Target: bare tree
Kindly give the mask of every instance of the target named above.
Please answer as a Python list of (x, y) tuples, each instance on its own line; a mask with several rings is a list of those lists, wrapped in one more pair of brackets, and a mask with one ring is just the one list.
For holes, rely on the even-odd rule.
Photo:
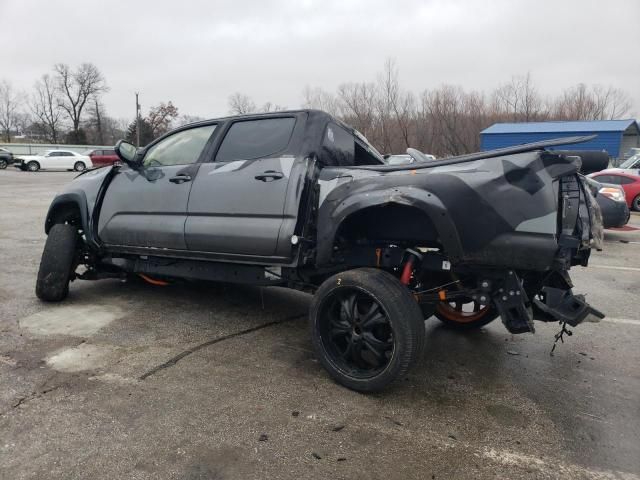
[(0, 127), (4, 133), (4, 137), (7, 142), (11, 142), (11, 131), (17, 129), (19, 118), (19, 108), (22, 102), (22, 97), (19, 92), (15, 91), (10, 83), (5, 80), (0, 80)]
[(335, 95), (320, 88), (319, 87), (313, 88), (306, 86), (303, 92), (303, 106), (306, 108), (319, 109), (327, 112), (333, 115), (339, 115), (340, 111), (339, 102)]
[(342, 105), (342, 115), (345, 120), (366, 136), (367, 135), (372, 135), (375, 127), (376, 119), (376, 97), (377, 93), (375, 84), (366, 82), (360, 83), (344, 83), (339, 86), (337, 95)]
[(267, 101), (260, 109), (261, 112), (265, 113), (282, 111), (287, 109), (287, 107)]
[(613, 119), (618, 119), (623, 117), (629, 115), (632, 107), (632, 103), (628, 94), (621, 90), (611, 86), (607, 87), (600, 85), (594, 85), (592, 88), (592, 93), (595, 105), (595, 118), (600, 120)]
[(162, 135), (171, 129), (173, 121), (179, 116), (178, 108), (173, 105), (171, 101), (167, 103), (162, 102), (158, 106), (150, 108), (149, 113), (145, 120), (150, 125), (154, 138), (156, 138)]
[(255, 103), (251, 99), (250, 97), (246, 95), (239, 92), (237, 92), (228, 97), (229, 113), (233, 115), (240, 115), (244, 114), (255, 113), (257, 110)]
[(30, 108), (38, 123), (42, 126), (45, 131), (49, 141), (57, 144), (60, 138), (60, 129), (62, 125), (62, 110), (58, 103), (56, 95), (56, 87), (53, 78), (46, 73), (40, 80), (36, 81), (30, 103)]
[(494, 100), (497, 111), (505, 113), (510, 120), (515, 122), (522, 121), (528, 122), (538, 120), (542, 115), (543, 102), (535, 87), (531, 78), (531, 74), (529, 72), (524, 76), (513, 76), (510, 81), (496, 89), (494, 93)]
[(74, 71), (66, 64), (59, 63), (55, 65), (54, 69), (56, 74), (58, 94), (59, 93), (58, 103), (68, 116), (72, 126), (72, 141), (80, 141), (81, 138), (80, 129), (83, 111), (87, 103), (90, 99), (99, 97), (101, 94), (108, 91), (105, 79), (96, 66), (90, 63), (83, 63)]
[(175, 125), (176, 127), (185, 125), (205, 120), (205, 118), (203, 117), (198, 116), (194, 115), (184, 114), (178, 117), (175, 121)]

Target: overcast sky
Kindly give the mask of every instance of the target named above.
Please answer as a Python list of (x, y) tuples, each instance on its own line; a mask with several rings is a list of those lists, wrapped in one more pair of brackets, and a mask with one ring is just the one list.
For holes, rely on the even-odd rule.
[(619, 1), (559, 0), (435, 0), (431, 1), (371, 0), (272, 1), (174, 0), (133, 1), (101, 0), (0, 0), (0, 79), (8, 79), (15, 87), (29, 92), (35, 80), (59, 61), (73, 65), (86, 61), (96, 64), (106, 77), (110, 90), (103, 100), (111, 117), (134, 117), (134, 91), (140, 91), (143, 109), (169, 99), (185, 114), (213, 117), (228, 113), (228, 96), (237, 91), (247, 94), (259, 105), (267, 101), (294, 108), (301, 105), (303, 88), (307, 85), (332, 90), (343, 81), (374, 81), (388, 56), (396, 59), (402, 86), (416, 92), (445, 83), (486, 91), (516, 75), (530, 72), (538, 88), (547, 95), (579, 82), (617, 86), (631, 94), (635, 113), (640, 115), (640, 0)]

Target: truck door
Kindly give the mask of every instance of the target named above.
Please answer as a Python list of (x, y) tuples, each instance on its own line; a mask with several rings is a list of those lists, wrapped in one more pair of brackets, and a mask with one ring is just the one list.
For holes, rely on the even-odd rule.
[(103, 242), (112, 245), (163, 248), (181, 250), (186, 250), (184, 231), (189, 195), (199, 165), (198, 162), (217, 125), (213, 124), (181, 130), (168, 136), (149, 148), (144, 156), (141, 169), (136, 170), (124, 165), (117, 172), (108, 187), (100, 211), (98, 226), (98, 235)]
[[(237, 120), (229, 125), (212, 161), (203, 163), (193, 184), (189, 200), (187, 220), (185, 226), (186, 242), (189, 250), (225, 254), (263, 256), (286, 256), (278, 240), (282, 230), (293, 233), (298, 207), (285, 213), (285, 206), (288, 188), (299, 179), (303, 161), (296, 158), (297, 132), (304, 127), (302, 118), (297, 115), (280, 115), (273, 117)], [(290, 253), (291, 246), (288, 239), (285, 243)]]

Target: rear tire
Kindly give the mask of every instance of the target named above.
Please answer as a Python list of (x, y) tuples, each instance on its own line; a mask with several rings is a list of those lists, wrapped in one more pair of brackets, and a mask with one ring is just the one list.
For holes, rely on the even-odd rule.
[(36, 172), (40, 169), (40, 165), (38, 162), (34, 161), (31, 161), (27, 163), (26, 169), (31, 172)]
[(310, 326), (312, 342), (320, 362), (334, 380), (345, 387), (362, 392), (373, 392), (382, 390), (403, 376), (421, 356), (424, 345), (425, 333), (424, 319), (420, 307), (408, 289), (392, 275), (380, 269), (362, 268), (344, 272), (331, 277), (322, 284), (314, 296), (310, 308)]
[(40, 264), (36, 286), (36, 294), (39, 299), (48, 302), (59, 302), (68, 296), (68, 287), (75, 265), (78, 236), (77, 228), (69, 224), (56, 224), (50, 229), (45, 245)]
[(6, 160), (2, 159), (1, 161), (0, 159), (0, 169), (6, 169), (8, 165), (8, 162)]
[(85, 162), (79, 161), (74, 164), (74, 170), (77, 172), (81, 172), (85, 170), (86, 168)]
[(637, 195), (632, 202), (632, 209), (635, 211), (640, 211), (640, 195)]

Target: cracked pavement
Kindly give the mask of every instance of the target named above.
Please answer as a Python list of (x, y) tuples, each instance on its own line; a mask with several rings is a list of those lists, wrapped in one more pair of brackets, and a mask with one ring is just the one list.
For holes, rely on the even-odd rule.
[[(462, 334), (443, 329), (434, 318), (427, 320), (426, 350), (419, 366), (394, 388), (381, 394), (365, 395), (346, 390), (332, 382), (313, 356), (305, 322), (309, 295), (281, 289), (184, 282), (161, 288), (136, 281), (73, 282), (68, 300), (58, 305), (41, 304), (34, 296), (34, 283), (44, 240), (43, 219), (54, 193), (74, 175), (64, 172), (28, 173), (10, 170), (0, 171), (0, 449), (0, 478), (137, 478), (223, 479), (372, 478), (510, 478), (640, 479), (640, 317), (638, 307), (640, 280), (640, 231), (606, 232), (605, 251), (592, 255), (593, 268), (571, 270), (578, 291), (609, 316), (603, 323), (581, 325), (549, 356), (558, 325), (537, 324), (536, 335), (511, 336), (498, 321), (477, 332)], [(633, 216), (630, 224), (640, 227), (640, 216)]]

